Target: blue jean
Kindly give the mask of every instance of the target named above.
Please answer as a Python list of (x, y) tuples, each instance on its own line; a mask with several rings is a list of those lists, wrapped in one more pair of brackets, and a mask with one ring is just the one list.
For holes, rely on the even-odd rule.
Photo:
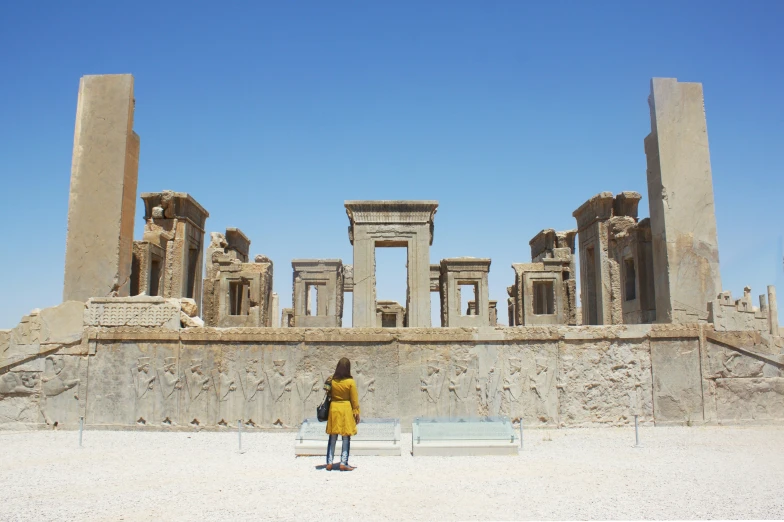
[[(341, 436), (342, 438), (341, 464), (348, 465), (349, 454), (350, 450), (350, 436)], [(334, 452), (336, 445), (338, 435), (329, 435), (328, 448), (327, 447), (326, 464), (333, 464)]]

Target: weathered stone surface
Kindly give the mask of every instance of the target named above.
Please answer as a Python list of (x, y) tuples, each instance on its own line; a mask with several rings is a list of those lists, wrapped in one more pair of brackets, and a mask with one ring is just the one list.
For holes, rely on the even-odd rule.
[(56, 306), (41, 310), (38, 316), (41, 322), (40, 335), (40, 343), (47, 343), (70, 344), (81, 340), (83, 332), (83, 320), (85, 308), (85, 303), (76, 301), (68, 301)]
[[(293, 272), (292, 299), (294, 314), (294, 325), (298, 327), (342, 327), (343, 305), (343, 268), (342, 261), (338, 259), (294, 259), (292, 263)], [(311, 302), (311, 289), (315, 289), (316, 297), (315, 302)]]
[(703, 405), (699, 339), (669, 339), (665, 341), (651, 340), (651, 360), (653, 372), (653, 398), (654, 414), (657, 424), (687, 424), (703, 422)]
[(192, 317), (186, 314), (183, 310), (180, 313), (180, 318), (182, 327), (204, 327), (205, 325), (203, 320), (199, 316)]
[(731, 424), (745, 421), (770, 422), (784, 420), (784, 378), (770, 378), (722, 379), (716, 379), (718, 417), (720, 422)]
[[(161, 192), (140, 194), (145, 206), (145, 225), (144, 240), (159, 246), (166, 252), (162, 270), (160, 295), (166, 298), (193, 298), (197, 305), (202, 302), (202, 272), (204, 264), (204, 243), (205, 223), (210, 214), (192, 197), (186, 193), (165, 190)], [(140, 279), (148, 278), (150, 274), (139, 274)]]
[(63, 300), (86, 301), (89, 297), (128, 296), (131, 273), (133, 233), (138, 173), (139, 137), (133, 131), (134, 97), (133, 77), (127, 74), (86, 76), (81, 78), (77, 106), (69, 203)]
[[(488, 276), (490, 268), (491, 260), (487, 258), (460, 257), (441, 260), (440, 290), (442, 306), (442, 327), (475, 327), (490, 326), (490, 314), (488, 284)], [(463, 300), (468, 301), (473, 297), (475, 301), (475, 315), (463, 313)], [(461, 286), (473, 288), (474, 296), (462, 296), (461, 291)], [(469, 308), (466, 302), (465, 309)]]
[[(250, 242), (238, 228), (228, 228), (225, 234), (211, 232), (211, 242), (207, 249), (207, 267), (203, 287), (204, 292), (203, 313), (204, 322), (210, 326), (229, 327), (271, 327), (273, 322), (273, 263), (267, 256), (257, 255), (252, 263), (247, 262)], [(227, 236), (233, 239), (227, 241)]]
[(196, 303), (193, 299), (189, 298), (180, 298), (179, 301), (180, 301), (181, 309), (188, 317), (196, 317), (198, 314), (198, 307)]
[(375, 247), (407, 247), (408, 282), (407, 287), (406, 322), (409, 327), (428, 327), (431, 323), (430, 296), (430, 265), (429, 252), (433, 237), (434, 216), (438, 205), (437, 201), (346, 201), (345, 206), (350, 221), (349, 237), (354, 249), (353, 323), (353, 327), (374, 327), (376, 322)]
[(620, 324), (651, 323), (655, 318), (655, 307), (649, 221), (637, 222), (637, 208), (641, 195), (635, 192), (623, 192), (613, 197), (611, 192), (603, 192), (591, 198), (572, 214), (577, 221), (581, 264), (580, 268), (582, 305), (582, 324)]
[[(777, 347), (757, 332), (717, 333), (698, 325), (634, 325), (570, 327), (458, 328), (187, 328), (177, 330), (140, 326), (88, 326), (84, 342), (75, 344), (81, 355), (68, 355), (65, 347), (15, 365), (0, 383), (2, 417), (17, 427), (29, 424), (31, 404), (37, 404), (41, 416), (34, 423), (73, 426), (86, 410), (88, 425), (164, 429), (230, 429), (240, 419), (246, 428), (293, 428), (312, 414), (323, 395), (321, 387), (340, 356), (349, 356), (358, 386), (363, 417), (400, 418), (405, 429), (415, 416), (506, 416), (527, 426), (573, 426), (626, 424), (636, 412), (644, 423), (724, 422), (721, 418), (737, 417), (741, 404), (756, 405), (772, 398), (771, 410), (752, 419), (767, 422), (776, 416), (777, 385), (749, 394), (741, 381), (782, 378), (780, 355), (760, 354), (759, 349)], [(729, 401), (722, 412), (700, 419), (701, 408), (715, 412), (720, 400)], [(701, 363), (701, 337), (707, 335), (724, 341), (709, 341)], [(37, 331), (27, 326), (18, 338), (30, 341)], [(159, 306), (180, 302), (148, 297)], [(193, 319), (177, 309), (177, 319)], [(41, 387), (43, 379), (54, 384)], [(703, 401), (700, 385), (707, 391)]]
[(172, 330), (180, 330), (180, 303), (178, 299), (165, 299), (161, 297), (138, 296), (122, 298), (93, 298), (88, 301), (86, 310), (84, 310), (84, 326), (103, 327), (159, 327)]
[(657, 322), (690, 322), (707, 319), (707, 302), (714, 300), (721, 291), (718, 246), (709, 150), (702, 84), (678, 82), (675, 78), (654, 78), (651, 82), (651, 93), (649, 100), (651, 119), (651, 133), (644, 139), (648, 166), (647, 174), (653, 253)]
[(559, 347), (559, 387), (560, 425), (575, 425), (626, 424), (634, 411), (638, 413), (642, 422), (653, 422), (654, 414), (652, 400), (651, 365), (650, 353), (645, 343), (629, 341), (600, 341), (563, 343)]

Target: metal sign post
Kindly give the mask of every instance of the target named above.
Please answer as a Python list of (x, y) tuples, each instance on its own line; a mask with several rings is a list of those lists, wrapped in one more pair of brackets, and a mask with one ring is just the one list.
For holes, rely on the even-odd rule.
[(522, 451), (524, 445), (523, 438), (523, 422), (521, 417), (519, 425), (520, 435), (520, 447)]
[(79, 427), (79, 447), (82, 448), (83, 428), (84, 421), (84, 417), (80, 416)]
[(638, 420), (638, 415), (634, 415), (635, 425), (635, 448), (640, 448), (641, 446), (639, 442)]

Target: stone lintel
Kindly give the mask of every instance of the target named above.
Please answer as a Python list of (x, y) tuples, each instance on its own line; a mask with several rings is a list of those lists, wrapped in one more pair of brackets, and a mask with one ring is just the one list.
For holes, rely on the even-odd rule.
[(452, 258), (442, 259), (440, 265), (442, 269), (451, 272), (488, 272), (490, 271), (491, 258), (487, 258), (459, 257), (461, 258)]
[(379, 200), (377, 201), (345, 201), (345, 207), (352, 226), (359, 224), (432, 224), (438, 205), (438, 201), (430, 200), (417, 201), (409, 200)]
[[(154, 218), (159, 219), (186, 219), (190, 221), (203, 232), (206, 219), (209, 217), (209, 212), (203, 207), (190, 195), (183, 192), (163, 191), (161, 192), (149, 192), (141, 194), (141, 198), (145, 204), (145, 212), (144, 219), (147, 220)], [(163, 208), (164, 214), (161, 216), (155, 216), (153, 210), (157, 207)]]
[(624, 191), (615, 196), (613, 204), (613, 212), (615, 216), (626, 216), (637, 219), (638, 215), (638, 204), (642, 197), (639, 193), (632, 191)]
[(569, 248), (573, 254), (575, 250), (575, 239), (578, 233), (577, 229), (571, 229), (569, 230), (556, 232), (556, 248)]
[(340, 270), (342, 266), (342, 259), (294, 259), (291, 264), (293, 269), (298, 272), (330, 272)]
[(249, 249), (251, 242), (250, 240), (240, 229), (228, 227), (226, 230), (225, 236), (229, 248), (235, 250), (247, 258), (249, 253)]
[(538, 233), (528, 242), (531, 249), (531, 258), (534, 259), (543, 253), (550, 251), (550, 253), (555, 246), (556, 236), (556, 230), (549, 228), (551, 229), (543, 229)]
[(612, 217), (613, 207), (613, 194), (610, 192), (601, 192), (588, 200), (572, 213), (576, 219), (578, 224), (578, 230), (581, 230), (598, 220), (605, 220)]

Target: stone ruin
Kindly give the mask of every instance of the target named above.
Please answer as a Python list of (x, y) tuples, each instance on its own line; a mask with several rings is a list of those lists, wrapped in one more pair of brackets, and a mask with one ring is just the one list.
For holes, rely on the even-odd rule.
[[(321, 385), (342, 354), (352, 359), (364, 417), (398, 417), (407, 428), (415, 416), (507, 416), (528, 426), (626, 425), (633, 416), (657, 425), (763, 423), (784, 421), (784, 343), (780, 337), (775, 289), (771, 285), (755, 307), (748, 287), (737, 301), (721, 287), (708, 142), (701, 84), (653, 78), (649, 100), (651, 132), (645, 139), (650, 218), (638, 219), (638, 192), (598, 193), (574, 211), (575, 230), (544, 229), (530, 240), (531, 262), (513, 263), (508, 290), (508, 326), (497, 324), (497, 305), (488, 292), (489, 258), (459, 257), (432, 262), (429, 252), (434, 236), (437, 201), (345, 201), (353, 259), (292, 259), (292, 308), (281, 309), (273, 285), (273, 261), (261, 254), (250, 258), (250, 239), (237, 227), (211, 233), (205, 249), (207, 211), (188, 193), (168, 191), (142, 193), (145, 224), (142, 240), (133, 240), (140, 138), (132, 129), (135, 104), (132, 75), (83, 76), (79, 91), (69, 204), (63, 303), (53, 308), (32, 311), (12, 330), (0, 330), (0, 428), (76, 427), (82, 417), (87, 426), (165, 430), (228, 429), (240, 421), (249, 429), (294, 428), (311, 415), (322, 397)], [(405, 304), (376, 298), (375, 249), (406, 248), (408, 273)], [(343, 328), (344, 292), (352, 292), (352, 328)], [(431, 325), (431, 294), (441, 302), (441, 328)]]

